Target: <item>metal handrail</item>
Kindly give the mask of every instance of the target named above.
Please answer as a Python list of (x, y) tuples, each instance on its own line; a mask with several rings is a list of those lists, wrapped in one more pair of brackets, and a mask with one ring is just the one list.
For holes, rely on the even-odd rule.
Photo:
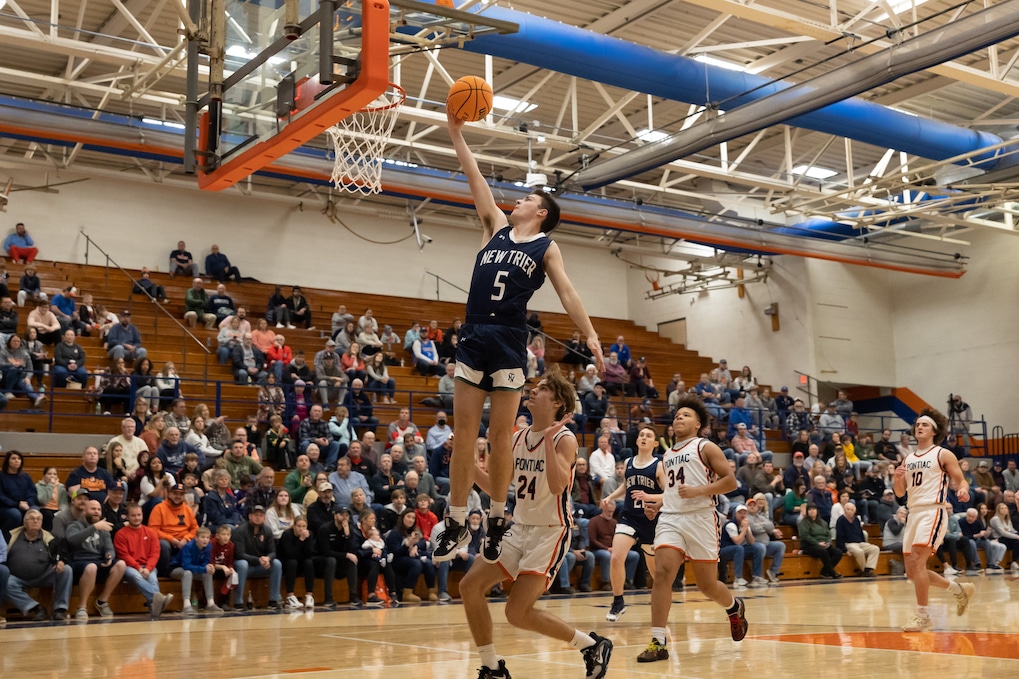
[(441, 302), (440, 287), (440, 282), (443, 282), (452, 287), (462, 292), (466, 295), (469, 294), (469, 291), (450, 281), (430, 271), (425, 271), (426, 274), (433, 276), (436, 280), (436, 300)]
[[(93, 239), (87, 233), (83, 227), (79, 227), (79, 231), (86, 241), (85, 262), (88, 266), (88, 257), (89, 247), (93, 247), (105, 256), (107, 273), (106, 280), (106, 287), (109, 288), (108, 272), (110, 264), (114, 266), (130, 280), (132, 285), (132, 295), (138, 281), (131, 273), (122, 267)], [(206, 354), (206, 360), (211, 352), (210, 348), (200, 339), (196, 336), (156, 299), (143, 290), (146, 297), (158, 307), (161, 312), (175, 324), (186, 336), (191, 338), (196, 345)], [(187, 352), (185, 349), (182, 364), (186, 368)], [(208, 378), (208, 359), (205, 363), (205, 377)]]

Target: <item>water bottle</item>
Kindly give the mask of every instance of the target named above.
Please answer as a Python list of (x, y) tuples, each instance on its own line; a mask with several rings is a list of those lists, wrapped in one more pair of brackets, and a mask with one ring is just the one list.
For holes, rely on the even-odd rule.
[(403, 367), (405, 367), (405, 359), (403, 358), (401, 358), (400, 362), (400, 366)]
[(254, 610), (255, 605), (251, 591), (249, 591), (247, 595), (247, 610)]

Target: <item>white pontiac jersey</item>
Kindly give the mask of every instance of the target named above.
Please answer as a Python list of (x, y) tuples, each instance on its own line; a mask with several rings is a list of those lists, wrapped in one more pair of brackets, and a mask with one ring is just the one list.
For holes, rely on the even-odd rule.
[[(523, 525), (546, 526), (572, 526), (571, 497), (573, 482), (573, 468), (571, 467), (569, 481), (561, 495), (553, 495), (549, 490), (546, 472), (545, 435), (535, 439), (530, 426), (515, 435), (513, 449), (514, 460), (513, 477), (516, 496), (516, 502), (513, 514), (514, 523)], [(552, 437), (556, 445), (563, 436), (574, 437), (573, 433), (564, 426)]]
[(904, 462), (906, 470), (906, 486), (908, 497), (908, 507), (912, 509), (923, 506), (933, 506), (950, 507), (947, 498), (947, 492), (949, 484), (949, 477), (941, 463), (940, 458), (942, 454), (953, 454), (937, 445), (935, 445), (922, 452), (913, 450), (906, 458)]
[(687, 498), (680, 497), (677, 491), (678, 485), (697, 486), (704, 486), (716, 481), (715, 472), (704, 459), (702, 451), (708, 440), (696, 437), (683, 443), (677, 443), (664, 454), (661, 464), (666, 476), (662, 512), (668, 514), (676, 514), (715, 509), (714, 496)]

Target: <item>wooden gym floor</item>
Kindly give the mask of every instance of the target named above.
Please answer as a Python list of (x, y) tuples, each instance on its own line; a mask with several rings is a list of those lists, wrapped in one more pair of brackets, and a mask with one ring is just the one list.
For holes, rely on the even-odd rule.
[[(905, 635), (897, 628), (913, 614), (912, 586), (903, 578), (786, 583), (774, 588), (743, 590), (750, 627), (747, 638), (738, 644), (731, 641), (724, 612), (694, 590), (672, 595), (670, 660), (638, 665), (634, 659), (650, 639), (648, 593), (627, 595), (628, 611), (616, 624), (604, 620), (611, 598), (607, 593), (543, 599), (540, 604), (581, 628), (608, 636), (616, 643), (608, 674), (614, 677), (769, 677), (822, 676), (828, 679), (879, 677), (1008, 677), (1019, 673), (1019, 579), (1007, 575), (972, 578), (978, 589), (967, 614), (957, 618), (953, 598), (938, 589), (932, 596), (931, 611), (938, 632)], [(93, 615), (88, 624), (25, 625), (12, 619), (0, 634), (0, 664), (4, 676), (22, 679), (76, 676), (139, 679), (255, 678), (288, 676), (372, 679), (400, 676), (424, 679), (473, 678), (479, 665), (470, 642), (462, 607), (431, 605), (394, 608), (244, 615), (183, 619), (176, 613), (154, 623), (136, 616), (118, 616), (107, 622)], [(505, 623), (501, 603), (492, 604), (498, 649), (515, 679), (582, 679), (585, 669), (579, 653), (558, 642), (516, 630)]]

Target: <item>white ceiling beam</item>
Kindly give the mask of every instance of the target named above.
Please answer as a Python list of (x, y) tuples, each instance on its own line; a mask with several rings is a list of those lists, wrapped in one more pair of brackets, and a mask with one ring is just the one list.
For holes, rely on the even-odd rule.
[[(683, 0), (697, 6), (736, 16), (743, 19), (786, 31), (792, 35), (808, 36), (825, 42), (842, 39), (846, 36), (837, 28), (803, 18), (787, 12), (757, 4), (744, 4), (736, 0)], [(925, 70), (988, 90), (1012, 96), (1019, 96), (1019, 82), (1008, 80), (999, 80), (984, 71), (954, 62), (947, 62)], [(895, 44), (891, 41), (877, 40), (858, 45), (855, 49), (862, 54), (871, 54), (891, 47)]]
[[(37, 85), (52, 88), (70, 89), (100, 95), (110, 95), (121, 99), (125, 92), (119, 88), (69, 79), (60, 77), (29, 73), (0, 66), (0, 81)], [(184, 96), (170, 93), (149, 92), (138, 98), (144, 101), (159, 104), (168, 104), (174, 106), (184, 106)]]

